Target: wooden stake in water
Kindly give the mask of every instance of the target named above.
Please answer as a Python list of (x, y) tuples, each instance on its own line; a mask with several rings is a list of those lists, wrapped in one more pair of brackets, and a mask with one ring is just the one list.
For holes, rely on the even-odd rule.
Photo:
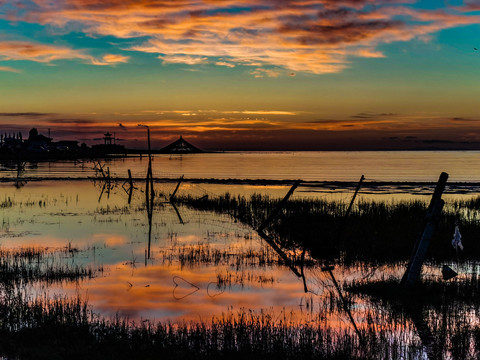
[(348, 218), (353, 207), (353, 205), (360, 189), (365, 178), (362, 174), (361, 177), (355, 191), (348, 208), (342, 221), (337, 233), (337, 244), (342, 238), (343, 230), (345, 226), (347, 218)]
[(128, 195), (128, 203), (130, 206), (133, 193), (134, 185), (133, 186), (133, 181), (130, 168), (129, 170), (128, 168), (128, 179), (129, 187), (128, 192), (125, 188), (125, 182), (122, 186), (127, 193)]
[(349, 216), (350, 213), (357, 195), (361, 187), (364, 180), (365, 180), (365, 176), (363, 175), (361, 175), (361, 177), (357, 186), (354, 194), (348, 208), (346, 213), (345, 218)]
[(292, 262), (284, 251), (271, 239), (262, 231), (257, 230), (258, 233), (260, 237), (268, 243), (272, 248), (283, 260), (287, 266), (289, 266), (292, 271), (297, 277), (301, 278), (302, 274), (296, 269)]
[(277, 206), (272, 213), (268, 216), (266, 220), (264, 220), (258, 229), (259, 232), (263, 232), (263, 231), (276, 217), (280, 211), (285, 205), (295, 190), (299, 185), (301, 182), (301, 180), (296, 180), (286, 195)]
[(180, 186), (182, 181), (183, 181), (184, 175), (182, 175), (179, 180), (174, 191), (173, 192), (170, 197), (170, 202), (173, 202), (175, 196)]
[[(364, 340), (361, 333), (358, 328), (349, 307), (347, 303), (340, 287), (334, 276), (333, 271), (335, 267), (326, 261), (324, 266), (321, 268), (322, 272), (326, 272), (329, 274), (332, 281), (342, 302), (343, 307), (349, 317), (351, 323), (361, 342), (363, 343)], [(345, 215), (339, 229), (337, 235), (337, 242), (340, 242), (345, 223), (350, 213), (356, 198), (359, 191), (365, 178), (364, 175), (362, 175), (358, 184), (355, 191)]]
[(146, 187), (145, 191), (146, 199), (146, 208), (147, 212), (149, 229), (148, 236), (148, 247), (147, 256), (150, 260), (151, 239), (152, 231), (152, 223), (154, 200), (155, 195), (154, 192), (152, 168), (151, 144), (150, 139), (150, 128), (146, 125), (139, 124), (138, 126), (147, 128), (148, 148), (148, 152), (149, 160), (146, 178)]
[(129, 183), (130, 187), (133, 188), (133, 181), (131, 171), (132, 170), (128, 169), (128, 173)]
[(415, 244), (411, 259), (408, 265), (404, 275), (400, 283), (407, 287), (411, 287), (415, 285), (419, 278), (429, 245), (437, 224), (440, 218), (444, 203), (441, 197), (445, 188), (448, 178), (448, 174), (443, 171), (440, 176), (427, 211), (425, 221), (426, 223), (421, 237), (417, 243)]
[(308, 292), (305, 277), (303, 272), (304, 258), (305, 253), (303, 253), (301, 268), (301, 272), (298, 271), (295, 266), (289, 258), (281, 248), (271, 239), (267, 236), (263, 230), (274, 220), (280, 211), (285, 205), (295, 190), (301, 182), (300, 180), (297, 180), (290, 189), (282, 200), (277, 206), (274, 210), (260, 226), (257, 230), (257, 232), (280, 256), (284, 261), (287, 266), (289, 266), (293, 273), (298, 277), (303, 279), (304, 289), (305, 292)]

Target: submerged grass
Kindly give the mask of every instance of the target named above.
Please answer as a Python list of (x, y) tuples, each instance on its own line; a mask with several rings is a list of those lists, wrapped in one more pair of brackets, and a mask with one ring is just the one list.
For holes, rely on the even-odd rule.
[[(164, 263), (171, 264), (178, 261), (181, 267), (193, 267), (201, 265), (215, 265), (213, 266), (225, 265), (237, 270), (250, 267), (262, 267), (284, 265), (283, 259), (268, 246), (264, 246), (259, 249), (232, 247), (218, 249), (207, 243), (201, 243), (194, 245), (189, 245), (175, 246), (171, 248), (159, 251), (156, 258)], [(305, 265), (309, 266), (313, 265), (313, 261), (305, 261)]]
[[(59, 253), (55, 251), (53, 252), (43, 248), (26, 247), (18, 249), (0, 249), (0, 286), (7, 288), (14, 286), (23, 286), (29, 283), (39, 282), (43, 282), (47, 284), (60, 283), (66, 281), (75, 281), (94, 278), (103, 272), (103, 267), (85, 267), (77, 265), (65, 264), (59, 264), (57, 260)], [(70, 249), (72, 253), (76, 249)]]

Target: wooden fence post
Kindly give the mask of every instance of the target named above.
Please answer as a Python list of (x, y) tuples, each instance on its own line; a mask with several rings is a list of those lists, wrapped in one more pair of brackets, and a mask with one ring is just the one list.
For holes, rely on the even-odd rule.
[(173, 202), (175, 196), (183, 180), (184, 176), (185, 175), (182, 175), (179, 180), (176, 186), (176, 187), (170, 197), (169, 201), (172, 202)]
[(281, 210), (285, 205), (295, 190), (300, 184), (302, 180), (296, 180), (295, 182), (285, 196), (278, 204), (277, 206), (268, 217), (264, 220), (260, 226), (257, 231), (259, 232), (263, 232), (263, 231), (277, 216)]
[(443, 192), (449, 175), (443, 171), (440, 176), (426, 214), (425, 223), (426, 223), (420, 240), (415, 244), (413, 253), (406, 271), (402, 279), (401, 283), (407, 287), (411, 287), (415, 285), (420, 276), (421, 270), (425, 259), (429, 244), (441, 215), (444, 204), (444, 202), (441, 198)]

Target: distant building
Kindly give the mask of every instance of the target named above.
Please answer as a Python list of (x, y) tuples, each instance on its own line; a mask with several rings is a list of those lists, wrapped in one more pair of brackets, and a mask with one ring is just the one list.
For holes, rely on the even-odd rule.
[(32, 128), (29, 132), (29, 137), (26, 141), (26, 150), (31, 153), (48, 153), (50, 148), (52, 147), (52, 138), (47, 137), (38, 133), (38, 131), (36, 128)]
[(180, 138), (174, 142), (167, 146), (159, 150), (160, 153), (175, 154), (181, 154), (198, 153), (202, 153), (203, 151), (191, 144), (185, 140), (184, 140), (182, 136), (180, 136)]
[(78, 146), (78, 141), (70, 140), (63, 140), (61, 141), (55, 142), (55, 144), (56, 150), (61, 151), (79, 151), (80, 149), (79, 144)]
[(50, 129), (48, 137), (40, 134), (36, 128), (32, 128), (27, 139), (23, 140), (21, 132), (15, 133), (0, 133), (0, 159), (5, 160), (19, 160), (17, 159), (32, 160), (61, 159), (73, 159), (97, 157), (102, 157), (112, 155), (125, 155), (127, 151), (123, 145), (116, 145), (115, 135), (108, 132), (104, 134), (103, 143), (95, 145), (90, 148), (83, 142), (80, 146), (78, 140), (66, 140), (54, 141), (50, 136)]
[(122, 145), (117, 145), (116, 142), (115, 134), (111, 134), (110, 132), (106, 132), (103, 137), (104, 143), (102, 144), (97, 144), (92, 146), (92, 150), (94, 154), (98, 155), (105, 154), (125, 154), (126, 150), (124, 146)]
[(18, 151), (22, 146), (23, 142), (21, 133), (6, 133), (0, 135), (0, 150), (3, 152), (9, 152)]
[[(104, 145), (112, 145), (112, 134), (108, 132), (104, 134)], [(113, 140), (115, 145), (115, 137), (113, 134)]]

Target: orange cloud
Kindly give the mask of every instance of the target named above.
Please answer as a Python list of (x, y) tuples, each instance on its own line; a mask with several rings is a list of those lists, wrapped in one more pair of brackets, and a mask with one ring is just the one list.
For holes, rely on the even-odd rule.
[[(120, 55), (106, 54), (100, 60), (83, 52), (83, 51), (71, 49), (71, 48), (46, 44), (23, 41), (4, 41), (0, 43), (0, 57), (4, 60), (25, 60), (43, 63), (49, 63), (56, 60), (77, 59), (83, 60), (85, 62), (94, 65), (111, 65), (128, 62), (129, 57)], [(14, 69), (5, 66), (3, 71), (10, 71), (19, 72)]]
[[(377, 48), (379, 44), (411, 40), (415, 38), (427, 39), (438, 31), (451, 27), (479, 23), (479, 17), (455, 8), (448, 8), (444, 11), (419, 9), (406, 6), (416, 1), (410, 0), (311, 0), (256, 1), (252, 0), (183, 0), (169, 1), (107, 0), (100, 2), (92, 0), (34, 0), (34, 8), (20, 0), (27, 10), (11, 16), (12, 20), (20, 20), (66, 28), (71, 24), (91, 35), (114, 36), (120, 38), (147, 38), (147, 40), (132, 46), (128, 50), (158, 54), (163, 63), (182, 63), (192, 65), (208, 62), (221, 66), (256, 66), (251, 74), (256, 77), (280, 75), (277, 70), (268, 68), (270, 66), (288, 69), (285, 75), (293, 72), (332, 73), (341, 71), (347, 67), (353, 57), (385, 57)], [(472, 1), (467, 9), (474, 9)]]
[(95, 65), (103, 65), (101, 66), (108, 65), (113, 65), (121, 63), (126, 63), (129, 61), (130, 57), (128, 56), (124, 56), (116, 54), (108, 54), (103, 56), (101, 60), (96, 59), (92, 58), (92, 64)]
[(43, 44), (38, 43), (14, 41), (5, 41), (0, 43), (0, 56), (5, 60), (25, 60), (48, 63), (54, 60), (67, 59), (72, 59), (76, 58), (85, 59), (85, 55), (79, 51), (73, 50), (69, 48)]
[(180, 63), (186, 64), (189, 65), (195, 65), (205, 63), (208, 59), (205, 57), (183, 56), (185, 55), (170, 55), (166, 56), (159, 56), (158, 58), (162, 60), (163, 64)]
[(21, 71), (17, 69), (11, 67), (5, 66), (0, 66), (0, 71), (6, 72), (21, 73)]
[(233, 68), (237, 65), (223, 61), (219, 61), (215, 63), (218, 66), (223, 66), (231, 68)]
[(250, 74), (254, 75), (255, 78), (264, 78), (265, 76), (269, 77), (274, 78), (278, 77), (280, 74), (280, 72), (276, 70), (272, 69), (271, 69), (258, 68), (250, 72)]

